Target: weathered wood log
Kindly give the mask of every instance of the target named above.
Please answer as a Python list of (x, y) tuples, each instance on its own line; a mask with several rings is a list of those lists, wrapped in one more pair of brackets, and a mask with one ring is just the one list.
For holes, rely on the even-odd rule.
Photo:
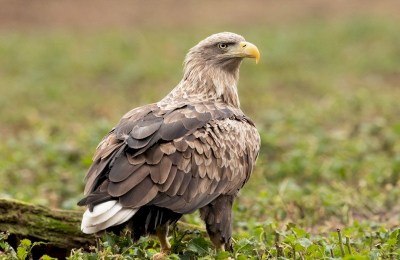
[(53, 256), (56, 252), (57, 256), (62, 255), (66, 256), (72, 248), (88, 248), (93, 242), (93, 236), (87, 235), (80, 231), (80, 222), (82, 215), (81, 211), (50, 209), (45, 207), (14, 200), (6, 199), (0, 199), (0, 231), (11, 233), (10, 242), (14, 247), (18, 243), (19, 239), (28, 238), (33, 241), (42, 241), (47, 244), (40, 246), (41, 251), (49, 251)]
[[(69, 255), (72, 248), (81, 248), (88, 249), (90, 245), (95, 245), (95, 240), (93, 236), (82, 233), (80, 229), (80, 224), (83, 212), (84, 211), (52, 209), (46, 207), (9, 199), (0, 199), (0, 232), (6, 232), (10, 233), (9, 242), (14, 248), (18, 245), (20, 239), (27, 238), (33, 242), (38, 241), (47, 243), (34, 248), (34, 255), (40, 256), (44, 254), (59, 258), (64, 258)], [(199, 227), (181, 222), (177, 222), (177, 226), (178, 230), (192, 230), (199, 229)], [(202, 230), (203, 234), (206, 231)]]

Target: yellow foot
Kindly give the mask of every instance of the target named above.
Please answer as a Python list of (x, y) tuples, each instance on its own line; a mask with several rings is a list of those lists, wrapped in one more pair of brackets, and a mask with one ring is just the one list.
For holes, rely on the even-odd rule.
[(166, 252), (159, 252), (161, 253), (157, 253), (153, 255), (152, 260), (163, 260), (167, 259), (168, 253)]

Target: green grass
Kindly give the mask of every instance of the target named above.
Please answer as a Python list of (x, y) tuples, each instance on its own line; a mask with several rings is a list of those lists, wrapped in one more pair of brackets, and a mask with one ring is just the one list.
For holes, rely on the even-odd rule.
[[(256, 123), (261, 132), (262, 148), (254, 174), (239, 196), (234, 207), (234, 258), (243, 259), (247, 256), (255, 259), (279, 256), (283, 259), (299, 259), (341, 258), (342, 254), (336, 229), (340, 227), (344, 245), (349, 238), (349, 245), (344, 247), (348, 259), (396, 259), (400, 257), (400, 237), (399, 233), (400, 213), (400, 116), (400, 34), (397, 24), (389, 20), (359, 18), (333, 22), (308, 23), (270, 28), (260, 27), (240, 28), (236, 31), (258, 46), (263, 55), (259, 66), (248, 60), (242, 66), (239, 88), (242, 108)], [(0, 147), (0, 196), (19, 199), (54, 207), (73, 208), (82, 195), (84, 174), (91, 162), (91, 157), (97, 144), (104, 134), (117, 123), (122, 114), (134, 107), (159, 100), (180, 80), (184, 54), (192, 45), (215, 30), (193, 31), (153, 31), (142, 32), (100, 32), (88, 34), (67, 32), (29, 33), (8, 32), (0, 34), (0, 132), (2, 141)], [(124, 238), (106, 237), (104, 252), (86, 252), (75, 250), (70, 259), (91, 259), (102, 255), (147, 258), (158, 250), (156, 241), (145, 238), (135, 247)], [(176, 254), (170, 258), (206, 257), (203, 259), (222, 258), (227, 254), (214, 252), (208, 241), (195, 234), (191, 239), (173, 239)], [(183, 219), (188, 222), (202, 224), (197, 213)]]

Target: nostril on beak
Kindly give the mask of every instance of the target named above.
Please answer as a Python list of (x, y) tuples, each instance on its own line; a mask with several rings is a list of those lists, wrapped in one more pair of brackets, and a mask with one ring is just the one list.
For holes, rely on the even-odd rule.
[(242, 47), (243, 47), (243, 48), (247, 46), (245, 43)]

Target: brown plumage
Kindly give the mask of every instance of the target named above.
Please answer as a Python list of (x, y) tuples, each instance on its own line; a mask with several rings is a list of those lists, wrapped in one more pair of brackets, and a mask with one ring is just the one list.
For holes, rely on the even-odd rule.
[(231, 248), (231, 209), (234, 198), (249, 178), (258, 154), (260, 143), (259, 135), (253, 123), (240, 109), (237, 87), (240, 62), (247, 57), (259, 59), (259, 52), (253, 44), (244, 41), (243, 37), (236, 34), (224, 32), (212, 35), (193, 47), (186, 56), (183, 80), (164, 98), (159, 102), (134, 109), (125, 114), (117, 125), (100, 143), (94, 157), (94, 161), (86, 176), (85, 197), (78, 204), (87, 206), (82, 223), (82, 230), (86, 233), (94, 233), (104, 230), (117, 230), (127, 225), (133, 229), (134, 239), (149, 233), (156, 233), (160, 238), (163, 250), (168, 250), (168, 242), (165, 238), (168, 232), (168, 225), (178, 220), (181, 216), (199, 209), (213, 243), (219, 248)]

